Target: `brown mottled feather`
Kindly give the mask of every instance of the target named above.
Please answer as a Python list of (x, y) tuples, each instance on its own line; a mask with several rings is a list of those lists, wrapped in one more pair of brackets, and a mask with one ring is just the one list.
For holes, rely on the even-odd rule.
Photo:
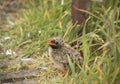
[(49, 54), (51, 58), (54, 63), (54, 64), (58, 65), (56, 67), (59, 69), (65, 69), (65, 70), (69, 69), (69, 64), (67, 55), (68, 56), (72, 59), (70, 60), (74, 61), (77, 65), (78, 64), (82, 66), (83, 62), (83, 59), (81, 55), (78, 51), (74, 49), (70, 46), (64, 43), (64, 42), (61, 38), (57, 37), (58, 38), (54, 38), (53, 37), (54, 41), (58, 42), (59, 45), (61, 45), (61, 47), (59, 47), (56, 49), (55, 49), (51, 47), (49, 49)]

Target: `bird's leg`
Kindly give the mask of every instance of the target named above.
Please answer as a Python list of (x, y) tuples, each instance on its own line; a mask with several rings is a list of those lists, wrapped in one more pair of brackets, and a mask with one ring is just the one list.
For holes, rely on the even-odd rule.
[(63, 77), (67, 75), (68, 75), (69, 71), (70, 70), (61, 69), (63, 70), (59, 70), (59, 74), (58, 75)]

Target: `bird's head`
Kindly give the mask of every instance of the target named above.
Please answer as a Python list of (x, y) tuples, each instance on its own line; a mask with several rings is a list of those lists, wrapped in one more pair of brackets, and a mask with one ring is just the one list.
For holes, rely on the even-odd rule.
[(51, 48), (56, 49), (60, 48), (64, 46), (64, 42), (62, 38), (58, 37), (54, 37), (56, 38), (50, 39), (52, 40), (48, 42), (48, 44)]

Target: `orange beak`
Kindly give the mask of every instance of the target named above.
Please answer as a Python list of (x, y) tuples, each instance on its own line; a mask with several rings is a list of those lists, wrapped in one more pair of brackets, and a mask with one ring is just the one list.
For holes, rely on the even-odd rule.
[(55, 43), (51, 42), (48, 42), (48, 45), (51, 46), (55, 46)]

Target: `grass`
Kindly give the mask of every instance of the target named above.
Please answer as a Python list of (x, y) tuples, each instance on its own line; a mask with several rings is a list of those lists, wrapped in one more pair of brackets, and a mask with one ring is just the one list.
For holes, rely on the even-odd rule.
[[(120, 83), (120, 51), (120, 6), (119, 8), (120, 1), (118, 0), (114, 0), (116, 1), (109, 0), (109, 2), (106, 0), (102, 3), (98, 3), (94, 2), (91, 3), (91, 11), (87, 13), (90, 15), (87, 21), (88, 21), (88, 25), (89, 26), (84, 25), (84, 28), (82, 36), (78, 38), (76, 38), (77, 31), (78, 31), (80, 26), (76, 27), (73, 31), (72, 27), (73, 28), (71, 21), (71, 1), (65, 0), (36, 0), (38, 1), (30, 0), (29, 4), (26, 0), (21, 0), (21, 1), (28, 9), (21, 15), (22, 21), (17, 24), (13, 26), (9, 30), (9, 32), (1, 32), (1, 36), (0, 34), (1, 39), (1, 43), (4, 44), (4, 47), (1, 46), (0, 49), (4, 51), (10, 49), (17, 52), (20, 52), (19, 56), (15, 57), (14, 58), (11, 54), (10, 59), (15, 59), (19, 57), (24, 58), (39, 58), (43, 61), (37, 62), (39, 63), (33, 66), (36, 67), (41, 67), (45, 65), (47, 65), (47, 61), (49, 61), (49, 58), (47, 53), (48, 47), (46, 44), (49, 40), (51, 38), (57, 36), (63, 37), (67, 43), (71, 43), (76, 40), (77, 40), (83, 43), (83, 44), (79, 50), (83, 50), (84, 56), (84, 65), (80, 73), (74, 72), (74, 69), (72, 75), (66, 75), (64, 78), (53, 75), (50, 75), (55, 73), (54, 71), (48, 70), (48, 72), (47, 76), (54, 77), (51, 81), (52, 84), (57, 84), (55, 83), (62, 84), (116, 84)], [(4, 36), (8, 36), (12, 39), (6, 41), (2, 40)], [(89, 27), (90, 32), (86, 34), (85, 32), (85, 28), (86, 28)], [(1, 55), (1, 60), (9, 57), (5, 55), (3, 55), (2, 57)], [(17, 70), (14, 67), (13, 70)], [(48, 83), (47, 79), (45, 82)], [(40, 58), (44, 57), (44, 59)]]

